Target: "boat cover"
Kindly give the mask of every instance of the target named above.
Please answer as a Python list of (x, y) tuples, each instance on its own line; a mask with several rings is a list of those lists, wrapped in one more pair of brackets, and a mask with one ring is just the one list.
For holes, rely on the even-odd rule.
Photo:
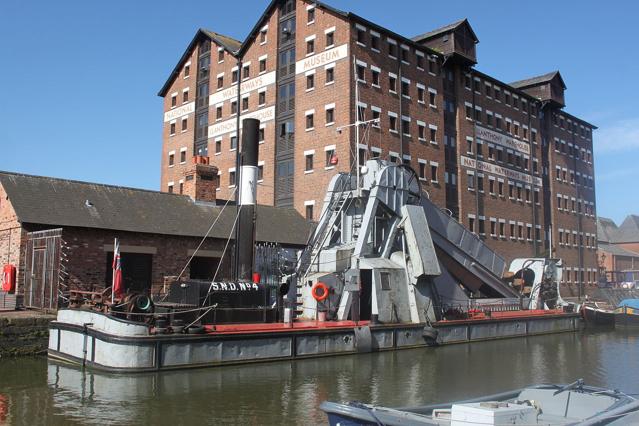
[(616, 306), (618, 307), (622, 307), (626, 306), (635, 309), (639, 309), (639, 299), (624, 299)]

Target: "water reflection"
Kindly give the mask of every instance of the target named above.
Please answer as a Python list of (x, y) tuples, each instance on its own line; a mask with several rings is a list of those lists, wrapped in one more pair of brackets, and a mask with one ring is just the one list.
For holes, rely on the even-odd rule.
[(120, 424), (149, 423), (262, 424), (301, 423), (314, 424), (325, 421), (317, 406), (325, 399), (340, 401), (357, 400), (395, 406), (402, 406), (457, 399), (495, 392), (539, 382), (570, 382), (582, 376), (588, 384), (613, 387), (639, 393), (639, 370), (633, 368), (639, 352), (637, 333), (611, 332), (584, 332), (414, 350), (328, 358), (125, 376), (86, 372), (74, 367), (48, 362), (42, 358), (0, 362), (0, 394), (9, 399), (7, 421), (12, 424), (67, 423)]

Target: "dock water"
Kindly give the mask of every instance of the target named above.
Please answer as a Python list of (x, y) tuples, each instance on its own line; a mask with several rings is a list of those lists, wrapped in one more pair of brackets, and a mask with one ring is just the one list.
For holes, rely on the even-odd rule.
[(326, 419), (318, 407), (323, 400), (343, 401), (356, 400), (391, 406), (417, 405), (429, 402), (441, 402), (492, 393), (540, 382), (571, 382), (579, 378), (592, 385), (621, 389), (629, 393), (639, 393), (639, 370), (633, 367), (639, 356), (639, 332), (585, 330), (578, 333), (567, 333), (448, 346), (432, 350), (428, 348), (248, 365), (142, 374), (131, 376), (104, 374), (47, 361), (43, 358), (18, 358), (0, 361), (0, 402), (5, 404), (5, 418), (8, 424), (42, 424), (45, 418), (49, 424), (211, 424), (215, 418), (215, 424), (322, 424)]

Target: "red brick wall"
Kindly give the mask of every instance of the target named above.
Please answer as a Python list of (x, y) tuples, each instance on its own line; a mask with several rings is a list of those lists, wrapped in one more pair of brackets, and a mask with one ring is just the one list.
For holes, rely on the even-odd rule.
[[(423, 188), (434, 202), (441, 206), (445, 205), (444, 178), (444, 160), (443, 81), (439, 72), (433, 74), (428, 71), (429, 51), (408, 46), (388, 33), (362, 26), (358, 27), (365, 30), (364, 43), (357, 43), (357, 26), (352, 26), (350, 42), (353, 54), (361, 65), (365, 64), (365, 81), (359, 83), (359, 101), (365, 104), (365, 119), (371, 119), (373, 107), (379, 108), (381, 122), (378, 128), (371, 127), (366, 144), (371, 148), (381, 149), (381, 153), (376, 155), (388, 161), (392, 152), (401, 160), (407, 160), (412, 168), (419, 174), (420, 162), (425, 162), (425, 176), (419, 179)], [(390, 113), (397, 114), (397, 131), (390, 131)], [(402, 116), (409, 118), (409, 134), (402, 133)], [(371, 44), (374, 32), (379, 33), (379, 49), (374, 49)], [(407, 61), (402, 61), (399, 56), (403, 46), (408, 48)], [(391, 56), (388, 49), (394, 41), (398, 53), (396, 58)], [(390, 80), (391, 73), (396, 76), (396, 91), (391, 91)], [(435, 102), (431, 107), (429, 100), (429, 90), (436, 91)], [(379, 86), (373, 84), (373, 70), (379, 71)], [(430, 133), (430, 126), (437, 127), (435, 141), (431, 142)], [(418, 100), (418, 86), (424, 89), (424, 102)], [(408, 84), (408, 95), (402, 95), (402, 80)], [(431, 166), (437, 166), (437, 179), (431, 179)], [(423, 55), (423, 67), (417, 67), (417, 54)], [(423, 139), (419, 139), (418, 126), (423, 125), (425, 134)], [(353, 100), (351, 115), (355, 119), (355, 104)], [(437, 59), (437, 69), (441, 68)]]
[[(589, 159), (587, 154), (592, 152), (592, 135), (590, 127), (584, 135), (580, 131), (582, 123), (558, 110), (551, 110), (547, 115), (549, 131), (547, 137), (548, 143), (549, 161), (551, 214), (554, 254), (564, 260), (564, 271), (570, 269), (570, 273), (565, 274), (565, 282), (579, 282), (581, 269), (584, 269), (584, 282), (594, 285), (597, 280), (595, 272), (598, 266), (596, 247), (596, 210), (587, 213), (583, 203), (595, 202), (595, 189), (584, 184), (584, 175), (592, 177), (594, 183), (594, 168), (591, 154)], [(570, 144), (579, 149), (580, 156), (571, 155), (569, 151)], [(568, 125), (569, 120), (578, 124), (577, 131), (571, 131)], [(563, 202), (560, 209), (558, 203), (558, 195), (561, 195)], [(557, 166), (561, 169), (560, 180), (556, 176)], [(566, 233), (570, 234), (569, 244), (565, 242)], [(582, 176), (579, 184), (576, 178), (577, 172)], [(564, 241), (560, 242), (560, 231), (564, 233)], [(559, 140), (559, 148), (557, 151), (555, 143)], [(586, 153), (585, 159), (581, 154), (583, 149)], [(576, 201), (574, 211), (572, 204), (573, 199)], [(557, 115), (556, 124), (553, 119), (553, 115)], [(564, 207), (567, 197), (568, 209)], [(581, 212), (579, 212), (579, 201), (581, 201)], [(566, 178), (562, 177), (565, 169)], [(570, 178), (573, 172), (575, 179)], [(573, 239), (576, 235), (576, 245)]]
[[(352, 98), (351, 63), (348, 57), (335, 62), (334, 75), (334, 83), (326, 84), (326, 73), (323, 65), (315, 69), (315, 88), (307, 91), (305, 73), (297, 74), (296, 79), (295, 117), (294, 190), (294, 206), (300, 213), (305, 214), (305, 202), (314, 202), (314, 219), (318, 220), (327, 187), (330, 180), (337, 172), (349, 172), (352, 160), (350, 142), (354, 138), (348, 128), (338, 134), (337, 127), (347, 125), (353, 121), (351, 114)], [(348, 22), (342, 18), (319, 8), (315, 9), (315, 22), (308, 25), (306, 7), (309, 3), (301, 0), (297, 3), (296, 22), (297, 31), (296, 42), (296, 58), (298, 62), (306, 57), (306, 38), (315, 34), (315, 54), (323, 52), (326, 48), (325, 30), (335, 26), (334, 47), (350, 43), (350, 30)], [(338, 165), (325, 167), (325, 147), (335, 145)], [(304, 151), (315, 150), (313, 171), (305, 172), (305, 158)], [(326, 125), (325, 105), (335, 103), (335, 113), (334, 124)], [(314, 129), (306, 130), (306, 112), (314, 109)]]
[(635, 243), (625, 243), (615, 244), (625, 249), (639, 254), (639, 242)]
[[(541, 177), (541, 136), (538, 116), (533, 116), (505, 102), (505, 92), (509, 92), (512, 100), (512, 93), (517, 92), (505, 84), (459, 67), (456, 74), (457, 100), (457, 130), (458, 184), (460, 214), (459, 219), (465, 226), (469, 226), (469, 215), (473, 216), (475, 232), (479, 233), (479, 220), (484, 217), (484, 233), (482, 237), (487, 245), (499, 253), (508, 263), (518, 257), (533, 257), (543, 250), (543, 232), (540, 232), (542, 242), (535, 241), (535, 226), (543, 226), (542, 220), (543, 204), (542, 190), (540, 187), (539, 205), (533, 204), (535, 186), (512, 180), (505, 177), (462, 167), (461, 156), (475, 158), (486, 163), (498, 165), (527, 174), (533, 175), (532, 159), (537, 157), (539, 166), (536, 178)], [(530, 148), (530, 155), (528, 169), (507, 164), (507, 148), (503, 148), (503, 162), (496, 161), (496, 152), (493, 158), (488, 157), (489, 147), (487, 142), (482, 142), (481, 157), (477, 153), (477, 140), (474, 130), (475, 122), (483, 127), (506, 134), (506, 119), (512, 122), (510, 136), (528, 144)], [(472, 190), (468, 189), (468, 171), (475, 172), (476, 186), (479, 173), (483, 173), (483, 193), (476, 188)], [(481, 118), (478, 120), (466, 118), (466, 103), (471, 105), (474, 115), (477, 107), (481, 108)], [(495, 193), (490, 195), (489, 184), (491, 175), (495, 180)], [(505, 237), (500, 237), (499, 226), (500, 220), (505, 222)], [(537, 129), (537, 145), (531, 142), (531, 129)], [(503, 179), (504, 191), (503, 197), (498, 194), (499, 179)], [(514, 198), (509, 198), (509, 181), (514, 182)], [(525, 192), (527, 185), (531, 190), (530, 202), (525, 202)], [(517, 199), (517, 183), (522, 185), (522, 199)], [(496, 236), (491, 235), (491, 222), (494, 218), (496, 225)], [(471, 87), (467, 89), (465, 81), (466, 73), (471, 76)], [(496, 118), (501, 115), (501, 130), (496, 130)], [(468, 152), (467, 137), (472, 139), (472, 153)], [(528, 224), (532, 229), (532, 241), (527, 238)], [(499, 87), (500, 101), (496, 99), (494, 93), (495, 87)], [(524, 123), (528, 128), (528, 136), (524, 140), (523, 129)], [(514, 122), (519, 122), (519, 133), (515, 134)], [(488, 112), (492, 113), (492, 126), (488, 124)], [(519, 225), (523, 226), (523, 238), (519, 238)], [(511, 232), (511, 222), (514, 222), (514, 236)], [(474, 85), (478, 78), (479, 84), (478, 91)], [(491, 91), (485, 90), (488, 82)], [(531, 102), (531, 98), (526, 98), (527, 102)], [(498, 145), (494, 145), (494, 149), (498, 150)]]
[[(278, 27), (277, 10), (263, 24), (268, 26), (266, 42), (262, 44), (259, 38), (253, 39), (242, 58), (243, 65), (249, 64), (249, 78), (242, 78), (242, 82), (253, 80), (275, 71), (277, 66), (277, 33)], [(211, 164), (218, 167), (220, 175), (220, 186), (217, 196), (221, 199), (233, 198), (235, 188), (230, 185), (229, 178), (229, 169), (236, 168), (236, 149), (231, 150), (230, 139), (234, 131), (209, 139), (208, 150)], [(263, 163), (263, 179), (260, 183), (257, 190), (257, 200), (259, 204), (273, 205), (274, 170), (275, 124), (274, 120), (262, 122), (264, 129), (264, 141), (260, 143), (258, 161)], [(212, 47), (210, 90), (211, 95), (238, 85), (232, 82), (232, 71), (237, 65), (237, 59), (226, 52), (223, 63), (218, 63), (217, 56), (217, 47)], [(259, 106), (258, 90), (242, 91), (242, 95), (249, 94), (249, 106), (248, 110), (242, 110), (241, 100), (239, 107), (241, 116), (274, 107), (276, 96), (276, 84), (266, 85), (266, 103)], [(231, 113), (231, 102), (236, 101), (236, 95), (232, 99), (225, 100), (222, 107), (223, 115), (221, 119), (216, 119), (216, 105), (211, 105), (209, 109), (209, 126), (229, 120), (235, 120), (236, 115)], [(217, 89), (217, 77), (219, 73), (224, 73), (224, 85), (222, 89)], [(259, 58), (266, 56), (266, 70), (260, 74), (259, 67)], [(221, 137), (222, 143), (222, 149), (220, 153), (215, 153), (215, 140)]]
[[(197, 248), (200, 238), (169, 236), (83, 228), (70, 228), (63, 229), (63, 238), (68, 246), (67, 255), (69, 260), (65, 268), (69, 273), (67, 283), (71, 289), (83, 289), (92, 291), (104, 288), (106, 274), (110, 273), (107, 263), (107, 256), (108, 250), (112, 251), (114, 238), (118, 238), (123, 252), (127, 252), (126, 246), (142, 247), (155, 249), (152, 259), (152, 283), (154, 292), (160, 290), (164, 282), (164, 278), (178, 275), (189, 259), (188, 250)], [(222, 252), (225, 242), (221, 240), (212, 240), (204, 243), (201, 250), (214, 250)], [(189, 277), (189, 267), (184, 271), (184, 276)]]
[[(191, 113), (186, 116), (175, 118), (176, 127), (175, 134), (170, 135), (170, 121), (163, 122), (162, 133), (161, 168), (161, 176), (160, 191), (168, 192), (168, 182), (174, 182), (174, 192), (178, 192), (179, 184), (188, 165), (192, 163), (195, 120), (195, 114)], [(163, 104), (163, 114), (189, 103), (195, 101), (196, 93), (197, 67), (197, 47), (181, 66), (180, 72), (168, 89)], [(183, 102), (183, 89), (189, 89), (189, 102)], [(171, 107), (171, 98), (173, 93), (177, 93), (177, 103), (176, 107)], [(184, 65), (190, 61), (190, 69), (189, 76), (185, 78)], [(187, 131), (181, 131), (182, 118), (187, 118)], [(174, 166), (169, 166), (169, 152), (174, 154)], [(180, 153), (184, 149), (186, 153), (185, 161), (181, 162)]]
[(16, 266), (17, 270), (16, 282), (20, 285), (23, 279), (24, 266), (22, 253), (24, 253), (24, 246), (26, 239), (26, 231), (23, 230), (18, 220), (15, 212), (2, 185), (0, 183), (0, 267), (8, 263)]

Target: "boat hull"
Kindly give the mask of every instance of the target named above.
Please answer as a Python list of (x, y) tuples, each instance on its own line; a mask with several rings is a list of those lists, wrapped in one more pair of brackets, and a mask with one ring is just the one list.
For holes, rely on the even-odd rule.
[(587, 325), (606, 326), (615, 326), (615, 315), (614, 311), (608, 311), (588, 306), (584, 306), (581, 310), (582, 314)]
[(438, 339), (432, 340), (432, 333), (425, 333), (425, 324), (393, 324), (373, 325), (363, 322), (356, 324), (352, 322), (298, 323), (291, 327), (283, 323), (218, 326), (216, 330), (200, 335), (178, 334), (148, 334), (148, 327), (142, 324), (131, 324), (100, 313), (65, 310), (50, 326), (48, 354), (52, 358), (105, 371), (127, 373), (295, 359), (403, 349), (543, 334), (576, 331), (579, 327), (579, 315), (573, 313), (475, 321), (453, 321), (434, 324)]
[(634, 327), (639, 327), (639, 311), (633, 308), (627, 307), (622, 307), (617, 309), (614, 316), (615, 322), (615, 326), (624, 328), (627, 327), (636, 328)]
[[(530, 424), (546, 425), (551, 424), (586, 424), (590, 425), (611, 424), (634, 424), (627, 419), (635, 419), (639, 409), (639, 400), (615, 390), (587, 386), (581, 380), (568, 385), (534, 385), (522, 389), (484, 396), (463, 401), (396, 409), (357, 402), (339, 403), (324, 401), (319, 408), (326, 413), (330, 426), (349, 426), (379, 424), (397, 426), (411, 425), (416, 426), (439, 426), (455, 424)], [(502, 422), (492, 421), (497, 417), (488, 416), (486, 411), (475, 417), (472, 413), (478, 414), (479, 402), (509, 402), (521, 410), (515, 417), (501, 417)], [(533, 407), (518, 404), (517, 400), (530, 402), (534, 401), (541, 409), (523, 422), (524, 413)], [(572, 403), (571, 409), (566, 408)]]

